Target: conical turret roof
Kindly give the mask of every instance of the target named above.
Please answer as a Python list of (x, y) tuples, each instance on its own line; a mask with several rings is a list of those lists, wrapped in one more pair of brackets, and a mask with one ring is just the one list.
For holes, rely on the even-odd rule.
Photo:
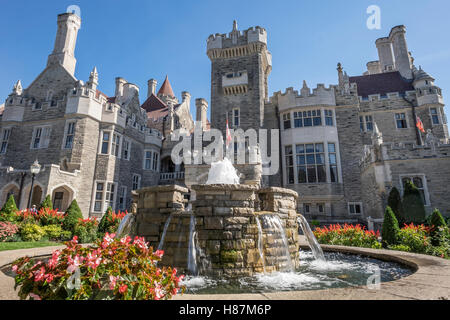
[(167, 75), (165, 79), (165, 80), (157, 94), (158, 96), (162, 95), (166, 96), (175, 97), (174, 93), (169, 80)]

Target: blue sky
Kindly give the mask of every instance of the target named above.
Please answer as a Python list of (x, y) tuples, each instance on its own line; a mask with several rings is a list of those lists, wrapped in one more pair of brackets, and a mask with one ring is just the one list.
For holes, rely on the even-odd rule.
[[(450, 91), (450, 18), (450, 2), (446, 0), (377, 0), (313, 1), (291, 0), (229, 0), (225, 1), (209, 0), (174, 1), (137, 0), (117, 1), (91, 0), (87, 1), (65, 0), (28, 1), (22, 0), (0, 0), (0, 101), (5, 100), (18, 78), (26, 88), (44, 68), (48, 55), (53, 49), (57, 14), (65, 12), (68, 5), (77, 5), (81, 8), (82, 28), (79, 33), (76, 51), (77, 64), (76, 77), (86, 81), (93, 67), (97, 66), (100, 79), (99, 89), (108, 95), (114, 95), (114, 78), (120, 76), (141, 87), (141, 102), (147, 95), (147, 79), (154, 78), (161, 84), (167, 73), (177, 97), (181, 98), (181, 91), (189, 91), (194, 99), (203, 97), (210, 101), (210, 62), (206, 54), (206, 38), (213, 33), (226, 33), (231, 31), (232, 21), (236, 19), (241, 30), (258, 25), (267, 28), (269, 39), (269, 48), (273, 56), (273, 69), (269, 81), (269, 93), (292, 87), (299, 89), (304, 78), (312, 88), (318, 83), (333, 84), (337, 82), (336, 64), (340, 61), (350, 76), (363, 74), (367, 61), (377, 60), (377, 51), (374, 43), (377, 38), (387, 36), (392, 27), (401, 24), (406, 25), (409, 50), (413, 53), (416, 66), (422, 65), (425, 70), (437, 79), (436, 84), (442, 87), (445, 99)], [(381, 7), (381, 30), (370, 30), (366, 27), (367, 7), (373, 3)], [(450, 120), (449, 110), (446, 106), (447, 116)]]

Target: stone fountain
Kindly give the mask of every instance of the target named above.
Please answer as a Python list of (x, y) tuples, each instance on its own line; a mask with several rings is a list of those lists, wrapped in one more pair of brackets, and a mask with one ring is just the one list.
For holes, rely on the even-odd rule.
[[(175, 267), (195, 275), (204, 275), (232, 277), (249, 276), (259, 273), (279, 271), (294, 271), (299, 265), (299, 254), (298, 215), (296, 211), (298, 193), (291, 190), (280, 188), (263, 188), (255, 184), (237, 184), (236, 177), (231, 174), (224, 175), (233, 179), (220, 184), (212, 175), (215, 170), (230, 170), (231, 163), (221, 163), (212, 164), (208, 181), (214, 183), (193, 185), (189, 189), (176, 185), (148, 187), (137, 191), (136, 233), (146, 239), (154, 249), (161, 249), (165, 252), (160, 265)], [(187, 195), (192, 195), (196, 199), (187, 200)]]

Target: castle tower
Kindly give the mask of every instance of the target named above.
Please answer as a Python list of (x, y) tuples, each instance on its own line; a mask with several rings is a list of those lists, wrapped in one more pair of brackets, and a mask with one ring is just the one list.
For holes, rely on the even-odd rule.
[(271, 55), (267, 48), (267, 33), (265, 29), (258, 26), (242, 32), (238, 30), (236, 21), (234, 21), (232, 33), (211, 35), (207, 41), (207, 54), (212, 63), (211, 84), (211, 117), (212, 127), (225, 132), (227, 118), (231, 128), (241, 128), (245, 130), (251, 128), (258, 129), (263, 125), (264, 115), (264, 105), (268, 98), (268, 87), (267, 82), (272, 66)]
[(406, 27), (402, 25), (394, 27), (391, 31), (389, 38), (392, 43), (393, 50), (395, 59), (395, 64), (396, 68), (404, 78), (409, 79), (413, 79), (412, 68), (411, 57), (409, 53), (406, 38)]
[(389, 38), (385, 37), (384, 38), (380, 38), (376, 40), (376, 46), (378, 51), (379, 61), (381, 72), (390, 72), (395, 71), (395, 60), (394, 56), (392, 43)]
[(47, 65), (59, 64), (63, 66), (70, 74), (74, 75), (76, 63), (75, 52), (76, 43), (78, 31), (81, 26), (81, 18), (75, 14), (71, 13), (66, 13), (64, 14), (59, 14), (57, 22), (58, 26), (53, 53), (49, 56)]

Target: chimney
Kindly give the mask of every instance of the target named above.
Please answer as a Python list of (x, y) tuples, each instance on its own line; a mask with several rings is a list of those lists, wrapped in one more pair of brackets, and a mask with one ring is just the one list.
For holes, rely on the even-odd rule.
[(206, 131), (207, 129), (206, 124), (207, 126), (207, 115), (208, 103), (205, 99), (201, 98), (197, 99), (196, 100), (196, 121), (200, 121), (202, 125), (203, 130)]
[(123, 96), (123, 89), (124, 85), (126, 82), (126, 80), (120, 77), (117, 77), (116, 80), (115, 97), (117, 97), (118, 98)]
[(392, 43), (396, 69), (399, 71), (404, 78), (411, 79), (413, 78), (412, 70), (411, 59), (408, 49), (406, 38), (406, 27), (402, 25), (394, 27), (391, 31), (389, 38)]
[(148, 94), (147, 98), (149, 98), (152, 94), (156, 95), (156, 93), (157, 81), (155, 79), (152, 79), (148, 80)]
[(388, 72), (395, 71), (395, 60), (394, 56), (392, 43), (389, 38), (384, 37), (386, 38), (381, 38), (377, 40), (376, 41), (376, 46), (378, 50), (381, 72)]
[(367, 63), (367, 70), (369, 75), (377, 74), (382, 73), (380, 63), (379, 61), (372, 61)]

